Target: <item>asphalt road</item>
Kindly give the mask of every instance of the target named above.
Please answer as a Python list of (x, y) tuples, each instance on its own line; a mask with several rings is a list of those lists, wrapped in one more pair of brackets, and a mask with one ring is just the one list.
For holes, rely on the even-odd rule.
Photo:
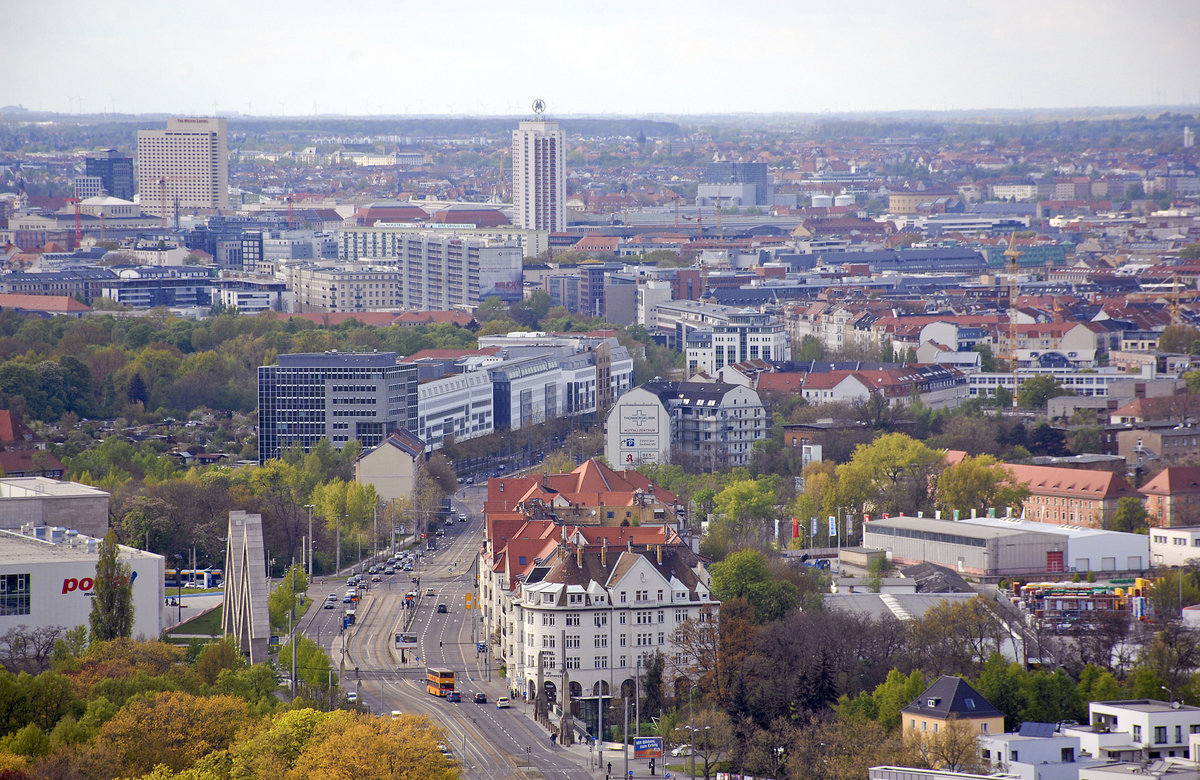
[[(341, 677), (343, 692), (355, 691), (362, 706), (384, 716), (394, 710), (428, 715), (445, 730), (447, 745), (467, 778), (596, 778), (604, 774), (587, 768), (589, 754), (584, 746), (551, 746), (547, 731), (533, 721), (524, 702), (503, 711), (495, 708), (495, 699), (508, 694), (507, 682), (488, 666), (492, 655), (479, 653), (475, 647), (482, 630), (478, 610), (466, 610), (466, 594), (475, 594), (475, 556), (483, 537), (482, 505), (484, 488), (475, 485), (455, 496), (455, 512), (468, 514), (468, 522), (444, 526), (447, 535), (438, 539), (439, 550), (426, 552), (413, 573), (402, 573), (373, 584), (357, 607), (357, 625), (341, 633), (341, 619), (345, 605), (339, 601), (336, 609), (323, 609), (316, 603), (301, 627), (305, 634), (325, 647)], [(462, 703), (452, 703), (425, 693), (425, 672), (430, 665), (454, 670)], [(402, 627), (418, 634), (420, 647), (415, 656), (408, 650), (403, 665), (394, 644), (395, 632)], [(326, 593), (344, 594), (345, 579), (328, 580), (328, 585), (315, 583), (310, 590), (319, 603)], [(404, 608), (404, 594), (415, 588), (420, 595), (414, 610)], [(473, 703), (476, 692), (487, 694), (488, 704)], [(446, 603), (449, 613), (438, 614), (437, 604)], [(425, 596), (426, 588), (433, 588), (436, 596)], [(420, 576), (419, 589), (409, 578)]]

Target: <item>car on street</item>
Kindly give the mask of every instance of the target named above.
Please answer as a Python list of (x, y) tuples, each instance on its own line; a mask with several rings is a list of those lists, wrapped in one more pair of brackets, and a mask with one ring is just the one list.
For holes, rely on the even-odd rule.
[(691, 751), (689, 745), (680, 745), (670, 751), (673, 757), (685, 757), (690, 755)]
[(497, 709), (502, 709), (510, 707), (510, 701), (508, 697), (499, 697), (496, 701), (496, 705)]
[(382, 577), (380, 575), (376, 574), (371, 576), (371, 581), (377, 583), (382, 581)]
[(358, 700), (358, 695), (356, 691), (349, 691), (347, 694), (347, 699), (350, 704), (356, 704)]
[(462, 523), (467, 521), (467, 515), (464, 513), (460, 513), (458, 516), (458, 522)]
[(446, 695), (447, 701), (457, 703), (461, 702), (461, 697), (458, 691), (452, 691)]
[(474, 703), (487, 703), (487, 697), (485, 693), (480, 692), (474, 695)]
[(327, 601), (323, 604), (325, 609), (334, 609), (337, 605), (337, 600)]
[(395, 574), (395, 570), (393, 566), (389, 566), (384, 569), (383, 574), (390, 576)]
[(437, 613), (444, 614), (448, 613), (448, 609), (447, 605), (443, 603), (439, 603), (437, 606)]
[(431, 597), (436, 595), (436, 592), (434, 588), (431, 587), (426, 589), (425, 594), (426, 596), (430, 596)]
[(342, 602), (345, 603), (352, 603), (353, 601), (353, 596), (350, 594), (348, 594), (343, 597)]

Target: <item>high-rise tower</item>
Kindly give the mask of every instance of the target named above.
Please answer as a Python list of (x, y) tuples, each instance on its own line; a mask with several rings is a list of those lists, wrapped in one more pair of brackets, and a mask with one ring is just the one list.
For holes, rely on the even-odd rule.
[(137, 165), (137, 180), (143, 212), (167, 217), (179, 209), (225, 210), (229, 209), (226, 118), (207, 118), (170, 118), (166, 130), (138, 130)]
[(565, 136), (556, 122), (541, 119), (544, 104), (536, 100), (534, 107), (539, 119), (520, 122), (519, 128), (513, 131), (513, 200), (514, 222), (522, 228), (560, 232), (565, 230)]

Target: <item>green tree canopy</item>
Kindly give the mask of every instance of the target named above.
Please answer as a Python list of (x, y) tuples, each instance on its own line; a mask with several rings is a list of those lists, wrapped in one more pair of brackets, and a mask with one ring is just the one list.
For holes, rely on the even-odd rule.
[(110, 530), (101, 543), (94, 581), (94, 594), (90, 619), (92, 641), (104, 641), (130, 637), (132, 633), (134, 614), (132, 591), (131, 567), (119, 560), (119, 549), (116, 532)]
[(948, 513), (957, 510), (964, 516), (972, 509), (985, 510), (993, 507), (1001, 514), (1007, 507), (1019, 512), (1030, 492), (1027, 485), (1016, 483), (1013, 473), (988, 454), (975, 457), (968, 457), (944, 470), (937, 479), (936, 498), (937, 506)]
[(1019, 390), (1019, 402), (1021, 407), (1033, 409), (1045, 409), (1049, 399), (1064, 395), (1073, 395), (1072, 391), (1061, 386), (1052, 376), (1043, 374), (1029, 378), (1021, 384)]

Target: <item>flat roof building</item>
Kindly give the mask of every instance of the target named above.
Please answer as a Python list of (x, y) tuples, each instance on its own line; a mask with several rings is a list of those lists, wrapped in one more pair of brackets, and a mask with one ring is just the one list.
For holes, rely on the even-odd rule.
[[(100, 540), (62, 527), (44, 527), (27, 527), (28, 534), (0, 529), (0, 635), (22, 626), (26, 630), (57, 626), (68, 629), (89, 623)], [(160, 617), (164, 602), (164, 557), (121, 545), (118, 558), (132, 569), (134, 618), (132, 637), (157, 638), (161, 632)]]
[(903, 516), (875, 519), (863, 524), (863, 546), (885, 550), (889, 559), (898, 564), (933, 563), (953, 569), (959, 573), (985, 577), (997, 577), (1045, 573), (1066, 555), (1066, 542), (1062, 537), (1053, 534), (1021, 529), (996, 528), (955, 521)]

